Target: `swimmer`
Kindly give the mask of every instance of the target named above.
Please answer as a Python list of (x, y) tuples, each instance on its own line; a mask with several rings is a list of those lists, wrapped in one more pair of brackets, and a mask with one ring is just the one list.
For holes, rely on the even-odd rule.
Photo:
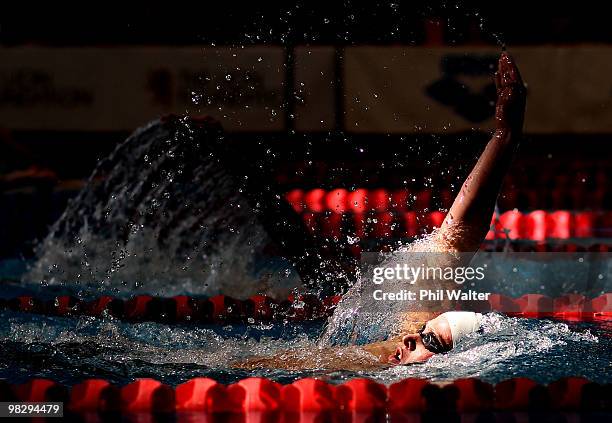
[[(315, 352), (299, 351), (284, 352), (272, 357), (257, 357), (242, 363), (236, 363), (235, 367), (250, 368), (268, 367), (273, 368), (300, 369), (306, 367), (317, 368), (356, 370), (385, 365), (401, 365), (426, 361), (434, 355), (447, 352), (459, 344), (468, 334), (478, 330), (482, 316), (478, 313), (463, 311), (450, 311), (438, 315), (421, 312), (406, 312), (399, 314), (392, 327), (380, 325), (386, 340), (372, 343), (372, 333), (363, 336), (357, 330), (367, 331), (372, 328), (359, 328), (359, 310), (345, 305), (349, 303), (348, 297), (360, 295), (359, 287), (353, 286), (341, 301), (331, 320), (338, 314), (345, 313), (347, 318), (339, 318), (343, 323), (326, 329), (326, 342), (321, 342)], [(493, 135), (454, 201), (441, 226), (432, 236), (433, 251), (472, 253), (477, 251), (486, 235), (502, 181), (521, 138), (526, 100), (526, 91), (517, 67), (509, 55), (503, 51), (498, 62), (498, 69), (494, 76), (497, 92), (497, 100), (495, 112), (495, 130)], [(335, 332), (349, 333), (348, 340), (339, 342), (331, 341)], [(385, 309), (380, 314), (385, 316)]]

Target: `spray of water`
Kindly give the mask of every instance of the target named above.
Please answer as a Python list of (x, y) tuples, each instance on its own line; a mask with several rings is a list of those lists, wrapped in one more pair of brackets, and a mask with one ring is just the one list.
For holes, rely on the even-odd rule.
[[(481, 333), (468, 336), (462, 344), (448, 354), (435, 356), (425, 363), (385, 368), (373, 365), (375, 358), (355, 347), (328, 349), (316, 345), (313, 336), (319, 328), (277, 324), (251, 326), (245, 330), (231, 326), (223, 328), (185, 327), (152, 323), (126, 324), (109, 318), (71, 318), (35, 316), (3, 311), (0, 315), (0, 343), (3, 353), (0, 359), (0, 376), (16, 380), (38, 377), (47, 377), (62, 383), (73, 384), (89, 377), (101, 377), (122, 385), (136, 377), (153, 377), (170, 384), (179, 384), (192, 377), (212, 377), (224, 383), (231, 383), (248, 376), (262, 376), (285, 382), (304, 377), (318, 376), (332, 382), (341, 382), (354, 376), (369, 377), (384, 383), (391, 383), (407, 377), (447, 380), (465, 377), (477, 377), (490, 382), (496, 382), (512, 377), (528, 377), (543, 383), (565, 376), (583, 375), (594, 381), (610, 383), (610, 374), (600, 370), (609, 364), (610, 338), (596, 326), (573, 328), (564, 323), (548, 321), (511, 318), (496, 314), (485, 315)], [(274, 356), (296, 357), (309, 365), (280, 369), (259, 368), (246, 370), (232, 365), (255, 356)]]
[[(369, 283), (368, 276), (365, 272), (362, 276), (348, 291), (342, 298), (322, 335), (319, 340), (321, 346), (335, 345), (362, 344), (385, 340), (408, 330), (407, 324), (414, 324), (415, 316), (407, 317), (407, 313), (424, 312), (428, 311), (421, 307), (421, 303), (414, 301), (379, 301), (365, 291)], [(453, 260), (453, 254), (439, 254), (449, 252), (448, 242), (461, 235), (461, 228), (451, 225), (442, 238), (440, 231), (436, 230), (408, 244), (399, 246), (389, 253), (381, 253), (377, 265), (392, 268), (397, 264), (406, 264), (412, 267), (418, 267), (434, 258), (446, 260)], [(386, 281), (385, 289), (391, 291), (405, 289), (405, 281)], [(441, 288), (436, 281), (428, 282), (428, 289), (434, 289)], [(436, 263), (437, 266), (443, 267), (445, 263)], [(411, 263), (406, 263), (407, 256)]]
[(97, 166), (84, 189), (72, 202), (38, 248), (38, 260), (24, 277), (24, 281), (73, 286), (91, 290), (130, 293), (145, 292), (165, 296), (183, 293), (212, 295), (222, 293), (240, 298), (258, 293), (283, 296), (300, 283), (300, 279), (287, 261), (266, 257), (263, 251), (273, 243), (243, 195), (237, 181), (231, 177), (215, 153), (216, 146), (223, 138), (220, 129), (210, 123), (198, 129), (197, 137), (191, 120), (174, 118), (163, 121), (156, 121), (138, 130)]

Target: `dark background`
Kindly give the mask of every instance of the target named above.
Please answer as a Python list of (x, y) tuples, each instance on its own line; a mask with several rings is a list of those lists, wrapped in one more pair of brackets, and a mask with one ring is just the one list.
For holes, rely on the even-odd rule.
[[(596, 44), (612, 42), (609, 16), (599, 2), (591, 1), (561, 3), (525, 1), (508, 2), (380, 2), (363, 5), (356, 2), (301, 2), (291, 5), (275, 2), (234, 2), (150, 5), (136, 10), (127, 10), (123, 6), (60, 10), (32, 6), (30, 13), (4, 13), (0, 18), (0, 45), (5, 46), (111, 46), (150, 45), (154, 46), (215, 45), (334, 45), (338, 46), (368, 44), (385, 45), (498, 45), (501, 39), (510, 49), (517, 45), (541, 45)], [(438, 193), (466, 175), (489, 135), (476, 132), (442, 137), (434, 134), (406, 135), (346, 135), (339, 123), (334, 131), (320, 133), (232, 134), (227, 140), (229, 147), (236, 149), (236, 160), (260, 158), (269, 147), (279, 154), (269, 164), (283, 190), (321, 188), (376, 188), (422, 190), (426, 179), (432, 178)], [(4, 131), (0, 148), (0, 178), (2, 225), (0, 251), (1, 256), (29, 255), (36, 240), (44, 236), (49, 225), (59, 216), (67, 200), (78, 191), (78, 181), (87, 178), (100, 158), (104, 157), (129, 133), (117, 132)], [(612, 206), (608, 188), (610, 164), (610, 134), (527, 135), (505, 185), (499, 204), (502, 209), (519, 208), (522, 212), (536, 209), (609, 210)], [(434, 199), (432, 208), (444, 210), (449, 200)], [(440, 176), (440, 169), (450, 169), (449, 175)], [(560, 188), (566, 189), (567, 194), (554, 194)], [(285, 107), (291, 108), (292, 92)], [(256, 134), (260, 143), (250, 142)]]

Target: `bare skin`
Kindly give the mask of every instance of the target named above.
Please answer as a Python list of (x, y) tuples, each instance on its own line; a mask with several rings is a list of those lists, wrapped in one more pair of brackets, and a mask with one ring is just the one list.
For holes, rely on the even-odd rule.
[[(526, 100), (524, 83), (512, 58), (505, 51), (500, 57), (495, 78), (497, 93), (497, 101), (495, 115), (495, 132), (459, 192), (436, 235), (435, 241), (443, 252), (477, 252), (489, 228), (489, 224), (502, 181), (521, 138)], [(422, 313), (406, 313), (402, 330), (406, 334), (400, 338), (359, 346), (320, 348), (308, 353), (302, 350), (284, 352), (271, 357), (257, 357), (232, 366), (244, 368), (280, 368), (289, 369), (322, 368), (332, 370), (360, 370), (389, 365), (402, 365), (426, 361), (435, 354), (426, 348), (423, 339), (426, 335), (435, 337), (445, 352), (452, 348), (453, 342), (449, 324), (444, 316)]]

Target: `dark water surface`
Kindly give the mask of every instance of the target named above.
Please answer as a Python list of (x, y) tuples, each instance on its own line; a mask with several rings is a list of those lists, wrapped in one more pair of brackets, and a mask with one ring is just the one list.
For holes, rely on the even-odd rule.
[(250, 376), (264, 376), (283, 383), (288, 383), (299, 378), (317, 376), (336, 384), (354, 377), (369, 377), (384, 383), (390, 383), (408, 377), (419, 377), (434, 380), (448, 380), (465, 377), (477, 377), (492, 383), (513, 377), (528, 377), (544, 384), (565, 376), (583, 376), (593, 381), (604, 383), (612, 383), (612, 327), (590, 323), (569, 324), (561, 322), (510, 318), (490, 313), (485, 320), (483, 333), (475, 334), (462, 345), (448, 354), (436, 356), (427, 363), (362, 372), (332, 372), (316, 369), (296, 371), (278, 370), (261, 370), (249, 371), (229, 368), (228, 363), (256, 355), (268, 355), (281, 351), (298, 349), (306, 354), (317, 353), (315, 341), (324, 323), (284, 323), (221, 326), (171, 325), (148, 323), (129, 324), (109, 318), (79, 317), (66, 318), (45, 316), (3, 310), (0, 315), (0, 378), (16, 384), (38, 376), (71, 385), (88, 378), (103, 378), (120, 385), (144, 377), (151, 377), (173, 386), (197, 376), (211, 377), (223, 383), (231, 383)]

